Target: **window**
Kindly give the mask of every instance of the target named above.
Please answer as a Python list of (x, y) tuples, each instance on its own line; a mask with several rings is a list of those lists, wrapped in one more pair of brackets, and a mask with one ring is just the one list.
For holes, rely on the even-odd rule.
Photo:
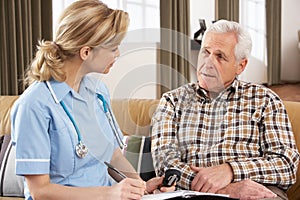
[(240, 23), (245, 27), (246, 27), (251, 36), (253, 45), (251, 55), (261, 61), (265, 61), (266, 59), (266, 17), (265, 4), (265, 0), (242, 0), (244, 1), (240, 1)]
[(259, 83), (267, 83), (267, 59), (266, 36), (266, 15), (265, 0), (244, 0), (240, 2), (240, 23), (247, 29), (251, 36), (252, 40), (252, 49), (250, 58), (246, 68), (244, 72), (240, 76), (241, 80)]

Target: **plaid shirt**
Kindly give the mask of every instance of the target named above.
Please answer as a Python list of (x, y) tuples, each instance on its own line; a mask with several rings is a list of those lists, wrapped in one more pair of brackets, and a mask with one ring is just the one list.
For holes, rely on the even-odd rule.
[(296, 181), (296, 172), (299, 160), (299, 155), (286, 111), (281, 100), (274, 92), (263, 86), (235, 80), (232, 85), (219, 94), (216, 98), (210, 99), (204, 89), (200, 88), (197, 83), (188, 84), (164, 94), (152, 119), (152, 154), (157, 175), (163, 175), (165, 170), (169, 168), (177, 168), (181, 170), (182, 174), (181, 180), (177, 184), (180, 188), (189, 189), (195, 174), (188, 165), (208, 167), (227, 163), (231, 165), (234, 176), (234, 182), (249, 179), (266, 185), (271, 184), (286, 189)]

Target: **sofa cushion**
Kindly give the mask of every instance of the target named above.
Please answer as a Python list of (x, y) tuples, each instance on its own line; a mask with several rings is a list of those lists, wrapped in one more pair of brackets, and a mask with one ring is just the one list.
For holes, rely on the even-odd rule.
[(153, 165), (153, 162), (150, 147), (151, 149), (151, 137), (133, 135), (131, 136), (125, 136), (124, 139), (125, 143), (127, 146), (123, 149), (123, 153), (124, 155), (127, 159), (133, 166), (143, 180), (146, 181), (156, 176)]
[(11, 130), (10, 115), (10, 111), (13, 104), (17, 99), (20, 96), (0, 96), (0, 136), (7, 134), (10, 134)]
[(114, 114), (123, 134), (126, 135), (137, 135), (150, 136), (150, 124), (152, 116), (160, 100), (146, 99), (113, 99), (111, 103)]
[(5, 135), (1, 137), (4, 137), (3, 141), (0, 156), (0, 163), (1, 161), (0, 168), (0, 196), (9, 196), (20, 197), (24, 197), (24, 181), (23, 177), (15, 175), (15, 149), (12, 145), (10, 137), (10, 135)]

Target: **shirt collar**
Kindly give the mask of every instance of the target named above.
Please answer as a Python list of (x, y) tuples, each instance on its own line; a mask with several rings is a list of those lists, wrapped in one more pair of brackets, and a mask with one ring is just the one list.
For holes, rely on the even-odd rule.
[[(237, 90), (239, 86), (239, 82), (236, 77), (231, 85), (230, 85), (221, 92), (219, 94), (215, 99), (229, 100), (234, 95)], [(200, 86), (197, 81), (195, 90), (197, 95), (200, 99), (200, 101), (211, 101), (211, 99), (208, 95), (208, 91), (201, 87)]]

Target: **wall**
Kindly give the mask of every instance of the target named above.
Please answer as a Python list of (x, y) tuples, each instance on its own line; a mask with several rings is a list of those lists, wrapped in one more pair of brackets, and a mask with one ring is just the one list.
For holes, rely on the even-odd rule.
[(300, 28), (300, 16), (299, 12), (300, 6), (300, 0), (282, 0), (282, 34), (281, 65), (282, 68), (281, 73), (281, 79), (287, 81), (300, 81), (300, 51), (297, 46), (298, 44), (298, 33), (297, 33)]
[(206, 26), (209, 26), (215, 18), (215, 10), (214, 12), (215, 4), (215, 0), (190, 0), (190, 21), (191, 33), (191, 37), (192, 39), (194, 34), (200, 27), (198, 19), (205, 19), (206, 23)]
[(121, 55), (115, 63), (108, 74), (102, 76), (102, 80), (107, 85), (111, 95), (111, 98), (117, 99), (118, 98), (138, 98), (155, 99), (156, 95), (157, 71), (157, 53), (156, 49), (159, 47), (157, 43), (126, 43), (126, 40), (120, 47)]

